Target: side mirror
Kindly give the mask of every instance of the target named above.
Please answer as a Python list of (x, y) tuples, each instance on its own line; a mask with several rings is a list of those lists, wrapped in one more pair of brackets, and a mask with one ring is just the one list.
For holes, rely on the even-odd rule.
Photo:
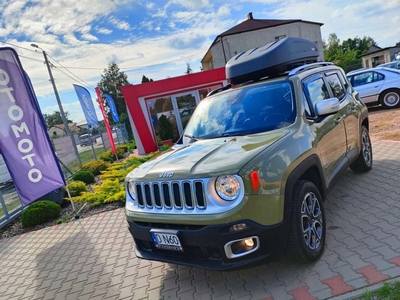
[(340, 109), (340, 103), (338, 98), (331, 98), (327, 99), (317, 102), (315, 106), (315, 111), (317, 116), (320, 116), (332, 114), (338, 112)]

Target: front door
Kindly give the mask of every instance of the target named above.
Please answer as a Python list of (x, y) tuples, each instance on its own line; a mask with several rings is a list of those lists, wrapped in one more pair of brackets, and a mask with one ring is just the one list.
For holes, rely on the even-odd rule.
[[(326, 180), (329, 185), (333, 177), (345, 161), (347, 141), (342, 109), (335, 114), (329, 115), (324, 117), (317, 122), (314, 122), (311, 127), (316, 137), (316, 141), (318, 144), (318, 149), (320, 153), (321, 161)], [(304, 83), (305, 91), (310, 105), (314, 111), (310, 113), (315, 116), (315, 106), (317, 102), (331, 98), (326, 84), (324, 79), (320, 74), (311, 78)]]
[(172, 96), (174, 108), (177, 121), (177, 125), (180, 135), (182, 134), (185, 128), (199, 101), (197, 94), (198, 93), (193, 92), (177, 95)]

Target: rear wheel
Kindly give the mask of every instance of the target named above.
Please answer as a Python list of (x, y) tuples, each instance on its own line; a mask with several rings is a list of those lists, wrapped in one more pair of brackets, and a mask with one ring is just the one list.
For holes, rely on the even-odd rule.
[(388, 109), (400, 107), (400, 90), (394, 89), (390, 89), (385, 91), (380, 95), (380, 102), (384, 108)]
[(362, 173), (370, 171), (372, 167), (373, 161), (372, 147), (370, 138), (369, 133), (366, 127), (362, 125), (361, 132), (361, 149), (360, 153), (358, 157), (350, 166), (351, 170), (356, 173)]
[(296, 184), (293, 191), (290, 235), (289, 239), (288, 252), (290, 258), (311, 261), (315, 261), (321, 257), (325, 245), (326, 231), (325, 212), (321, 195), (317, 187), (312, 182), (304, 180), (300, 180)]

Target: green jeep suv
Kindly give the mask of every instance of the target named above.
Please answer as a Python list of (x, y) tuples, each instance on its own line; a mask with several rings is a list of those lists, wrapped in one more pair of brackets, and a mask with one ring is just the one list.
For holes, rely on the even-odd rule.
[(313, 43), (303, 39), (288, 38), (239, 54), (226, 63), (226, 75), (232, 84), (211, 92), (196, 108), (185, 129), (184, 134), (173, 148), (138, 167), (126, 177), (126, 216), (129, 229), (134, 239), (137, 256), (146, 259), (220, 270), (240, 267), (268, 258), (279, 258), (283, 253), (308, 261), (315, 261), (322, 255), (326, 237), (326, 224), (324, 204), (327, 194), (341, 174), (350, 167), (354, 172), (368, 172), (372, 166), (372, 156), (367, 109), (349, 83), (342, 69), (329, 62), (317, 62), (318, 51)]

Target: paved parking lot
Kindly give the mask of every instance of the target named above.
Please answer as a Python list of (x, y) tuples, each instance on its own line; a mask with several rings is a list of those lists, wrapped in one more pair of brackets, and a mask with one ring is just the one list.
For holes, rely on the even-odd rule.
[(326, 250), (321, 260), (311, 265), (296, 265), (281, 261), (239, 271), (225, 272), (206, 271), (201, 269), (139, 260), (135, 256), (131, 237), (127, 230), (122, 209), (109, 212), (13, 238), (0, 241), (0, 299), (188, 299), (265, 299), (272, 300), (299, 299), (303, 300), (325, 299), (364, 287), (371, 284), (400, 276), (400, 144), (395, 142), (373, 142), (375, 160), (373, 169), (369, 174), (357, 175), (348, 171), (329, 195), (326, 206), (328, 230)]

